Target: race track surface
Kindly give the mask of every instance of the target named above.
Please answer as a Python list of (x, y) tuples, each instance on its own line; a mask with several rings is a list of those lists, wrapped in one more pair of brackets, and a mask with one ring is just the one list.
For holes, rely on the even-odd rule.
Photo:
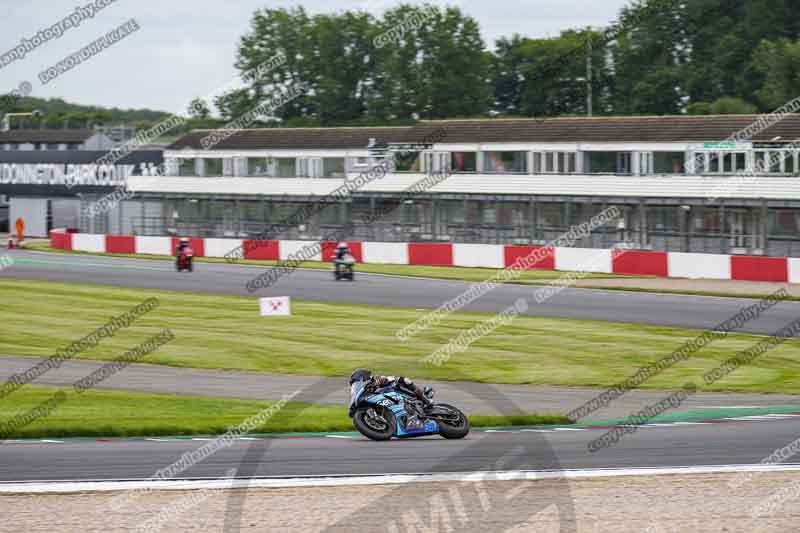
[[(11, 250), (10, 254), (17, 262), (11, 267), (0, 271), (0, 278), (10, 278), (110, 285), (123, 287), (146, 288), (251, 296), (290, 296), (296, 299), (335, 303), (365, 304), (423, 309), (434, 309), (465, 292), (471, 284), (465, 282), (425, 279), (358, 273), (355, 282), (335, 282), (328, 271), (299, 269), (283, 277), (272, 287), (251, 294), (245, 289), (246, 282), (270, 268), (210, 263), (196, 263), (194, 273), (176, 273), (172, 262), (164, 261), (56, 254)], [(508, 308), (520, 297), (525, 297), (531, 304), (525, 314), (532, 316), (572, 318), (702, 329), (711, 329), (733, 316), (742, 308), (756, 302), (748, 299), (645, 293), (567, 288), (541, 304), (533, 304), (531, 296), (538, 286), (505, 285), (497, 288), (466, 306), (462, 310), (495, 313)], [(800, 302), (781, 302), (755, 320), (746, 323), (740, 331), (759, 334), (771, 334), (800, 316)]]
[[(131, 364), (123, 372), (110, 376), (95, 387), (100, 389), (275, 401), (300, 390), (302, 394), (296, 398), (302, 401), (309, 395), (309, 400), (319, 404), (346, 406), (349, 398), (346, 380), (339, 378), (200, 369), (179, 368), (145, 364)], [(563, 415), (597, 396), (602, 389), (586, 387), (562, 387), (527, 385), (504, 385), (461, 382), (440, 382), (425, 380), (423, 384), (435, 387), (437, 400), (457, 405), (470, 415), (506, 415), (518, 413), (530, 413)], [(691, 396), (669, 412), (693, 411), (724, 406), (747, 406), (751, 407), (800, 404), (800, 396), (785, 394), (720, 393), (699, 393)], [(593, 420), (624, 418), (631, 413), (663, 400), (670, 392), (655, 390), (631, 390), (606, 406), (592, 413), (586, 418)], [(33, 384), (67, 387), (102, 367), (107, 361), (70, 360), (38, 377)], [(2, 356), (0, 360), (0, 382), (6, 381), (11, 375), (22, 373), (39, 363), (42, 358)]]
[[(602, 435), (606, 430), (495, 433), (473, 432), (464, 440), (448, 441), (438, 437), (372, 443), (363, 437), (343, 438), (320, 437), (285, 439), (238, 440), (181, 473), (177, 478), (220, 478), (231, 469), (237, 469), (237, 477), (276, 476), (280, 477), (404, 473), (470, 472), (522, 469), (529, 470), (754, 464), (796, 439), (800, 431), (800, 421), (795, 419), (764, 422), (737, 422), (721, 424), (697, 424), (675, 427), (642, 427), (611, 447), (590, 453), (586, 443)], [(105, 442), (76, 440), (57, 443), (5, 443), (1, 449), (0, 481), (145, 479), (179, 459), (182, 455), (209, 443), (201, 440), (130, 441), (124, 440)]]

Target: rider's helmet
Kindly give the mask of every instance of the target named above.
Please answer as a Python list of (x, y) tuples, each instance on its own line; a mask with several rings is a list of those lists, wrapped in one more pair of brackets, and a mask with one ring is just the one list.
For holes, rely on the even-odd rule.
[(360, 369), (353, 372), (350, 377), (350, 385), (356, 382), (361, 381), (369, 381), (372, 377), (372, 373), (368, 370)]
[(341, 243), (338, 243), (337, 248), (339, 250), (344, 250), (348, 249), (348, 247), (347, 243), (343, 242), (339, 242)]
[(181, 237), (179, 242), (183, 244), (187, 244), (189, 243), (189, 239), (185, 237)]

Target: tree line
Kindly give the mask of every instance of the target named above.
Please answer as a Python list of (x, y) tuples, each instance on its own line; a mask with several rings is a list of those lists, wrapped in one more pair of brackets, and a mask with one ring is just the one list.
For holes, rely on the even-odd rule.
[[(800, 3), (789, 0), (637, 0), (621, 10), (612, 28), (569, 28), (554, 38), (531, 38), (517, 34), (496, 40), (491, 51), (482, 37), (479, 22), (455, 7), (399, 5), (378, 17), (359, 10), (310, 15), (301, 7), (258, 10), (252, 17), (250, 30), (240, 38), (236, 66), (244, 79), (278, 52), (287, 56), (286, 64), (236, 90), (220, 96), (213, 103), (224, 120), (234, 118), (254, 107), (269, 94), (295, 82), (308, 82), (312, 90), (278, 110), (276, 118), (293, 125), (404, 124), (417, 119), (500, 116), (543, 117), (587, 114), (587, 57), (591, 57), (592, 112), (598, 115), (640, 115), (753, 113), (771, 110), (800, 94)], [(385, 44), (375, 38), (402, 26), (401, 38)], [(423, 25), (403, 22), (424, 19)]]

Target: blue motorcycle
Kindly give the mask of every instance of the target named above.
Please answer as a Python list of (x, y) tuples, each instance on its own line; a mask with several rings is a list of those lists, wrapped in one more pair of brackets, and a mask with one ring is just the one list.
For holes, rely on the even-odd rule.
[[(357, 430), (370, 439), (379, 441), (388, 440), (393, 437), (407, 438), (438, 434), (447, 439), (459, 439), (464, 437), (470, 432), (470, 425), (466, 416), (457, 408), (447, 404), (436, 404), (426, 409), (418, 398), (398, 387), (392, 386), (379, 388), (369, 381), (357, 381), (351, 384), (351, 393), (349, 413)], [(435, 391), (430, 387), (425, 387), (424, 392), (427, 398), (432, 399)]]

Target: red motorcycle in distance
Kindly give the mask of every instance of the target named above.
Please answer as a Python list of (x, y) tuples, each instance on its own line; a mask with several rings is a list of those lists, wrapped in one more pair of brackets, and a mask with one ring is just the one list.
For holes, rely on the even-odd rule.
[(186, 246), (177, 252), (178, 254), (176, 264), (176, 268), (178, 272), (186, 271), (193, 272), (193, 250), (190, 246)]

